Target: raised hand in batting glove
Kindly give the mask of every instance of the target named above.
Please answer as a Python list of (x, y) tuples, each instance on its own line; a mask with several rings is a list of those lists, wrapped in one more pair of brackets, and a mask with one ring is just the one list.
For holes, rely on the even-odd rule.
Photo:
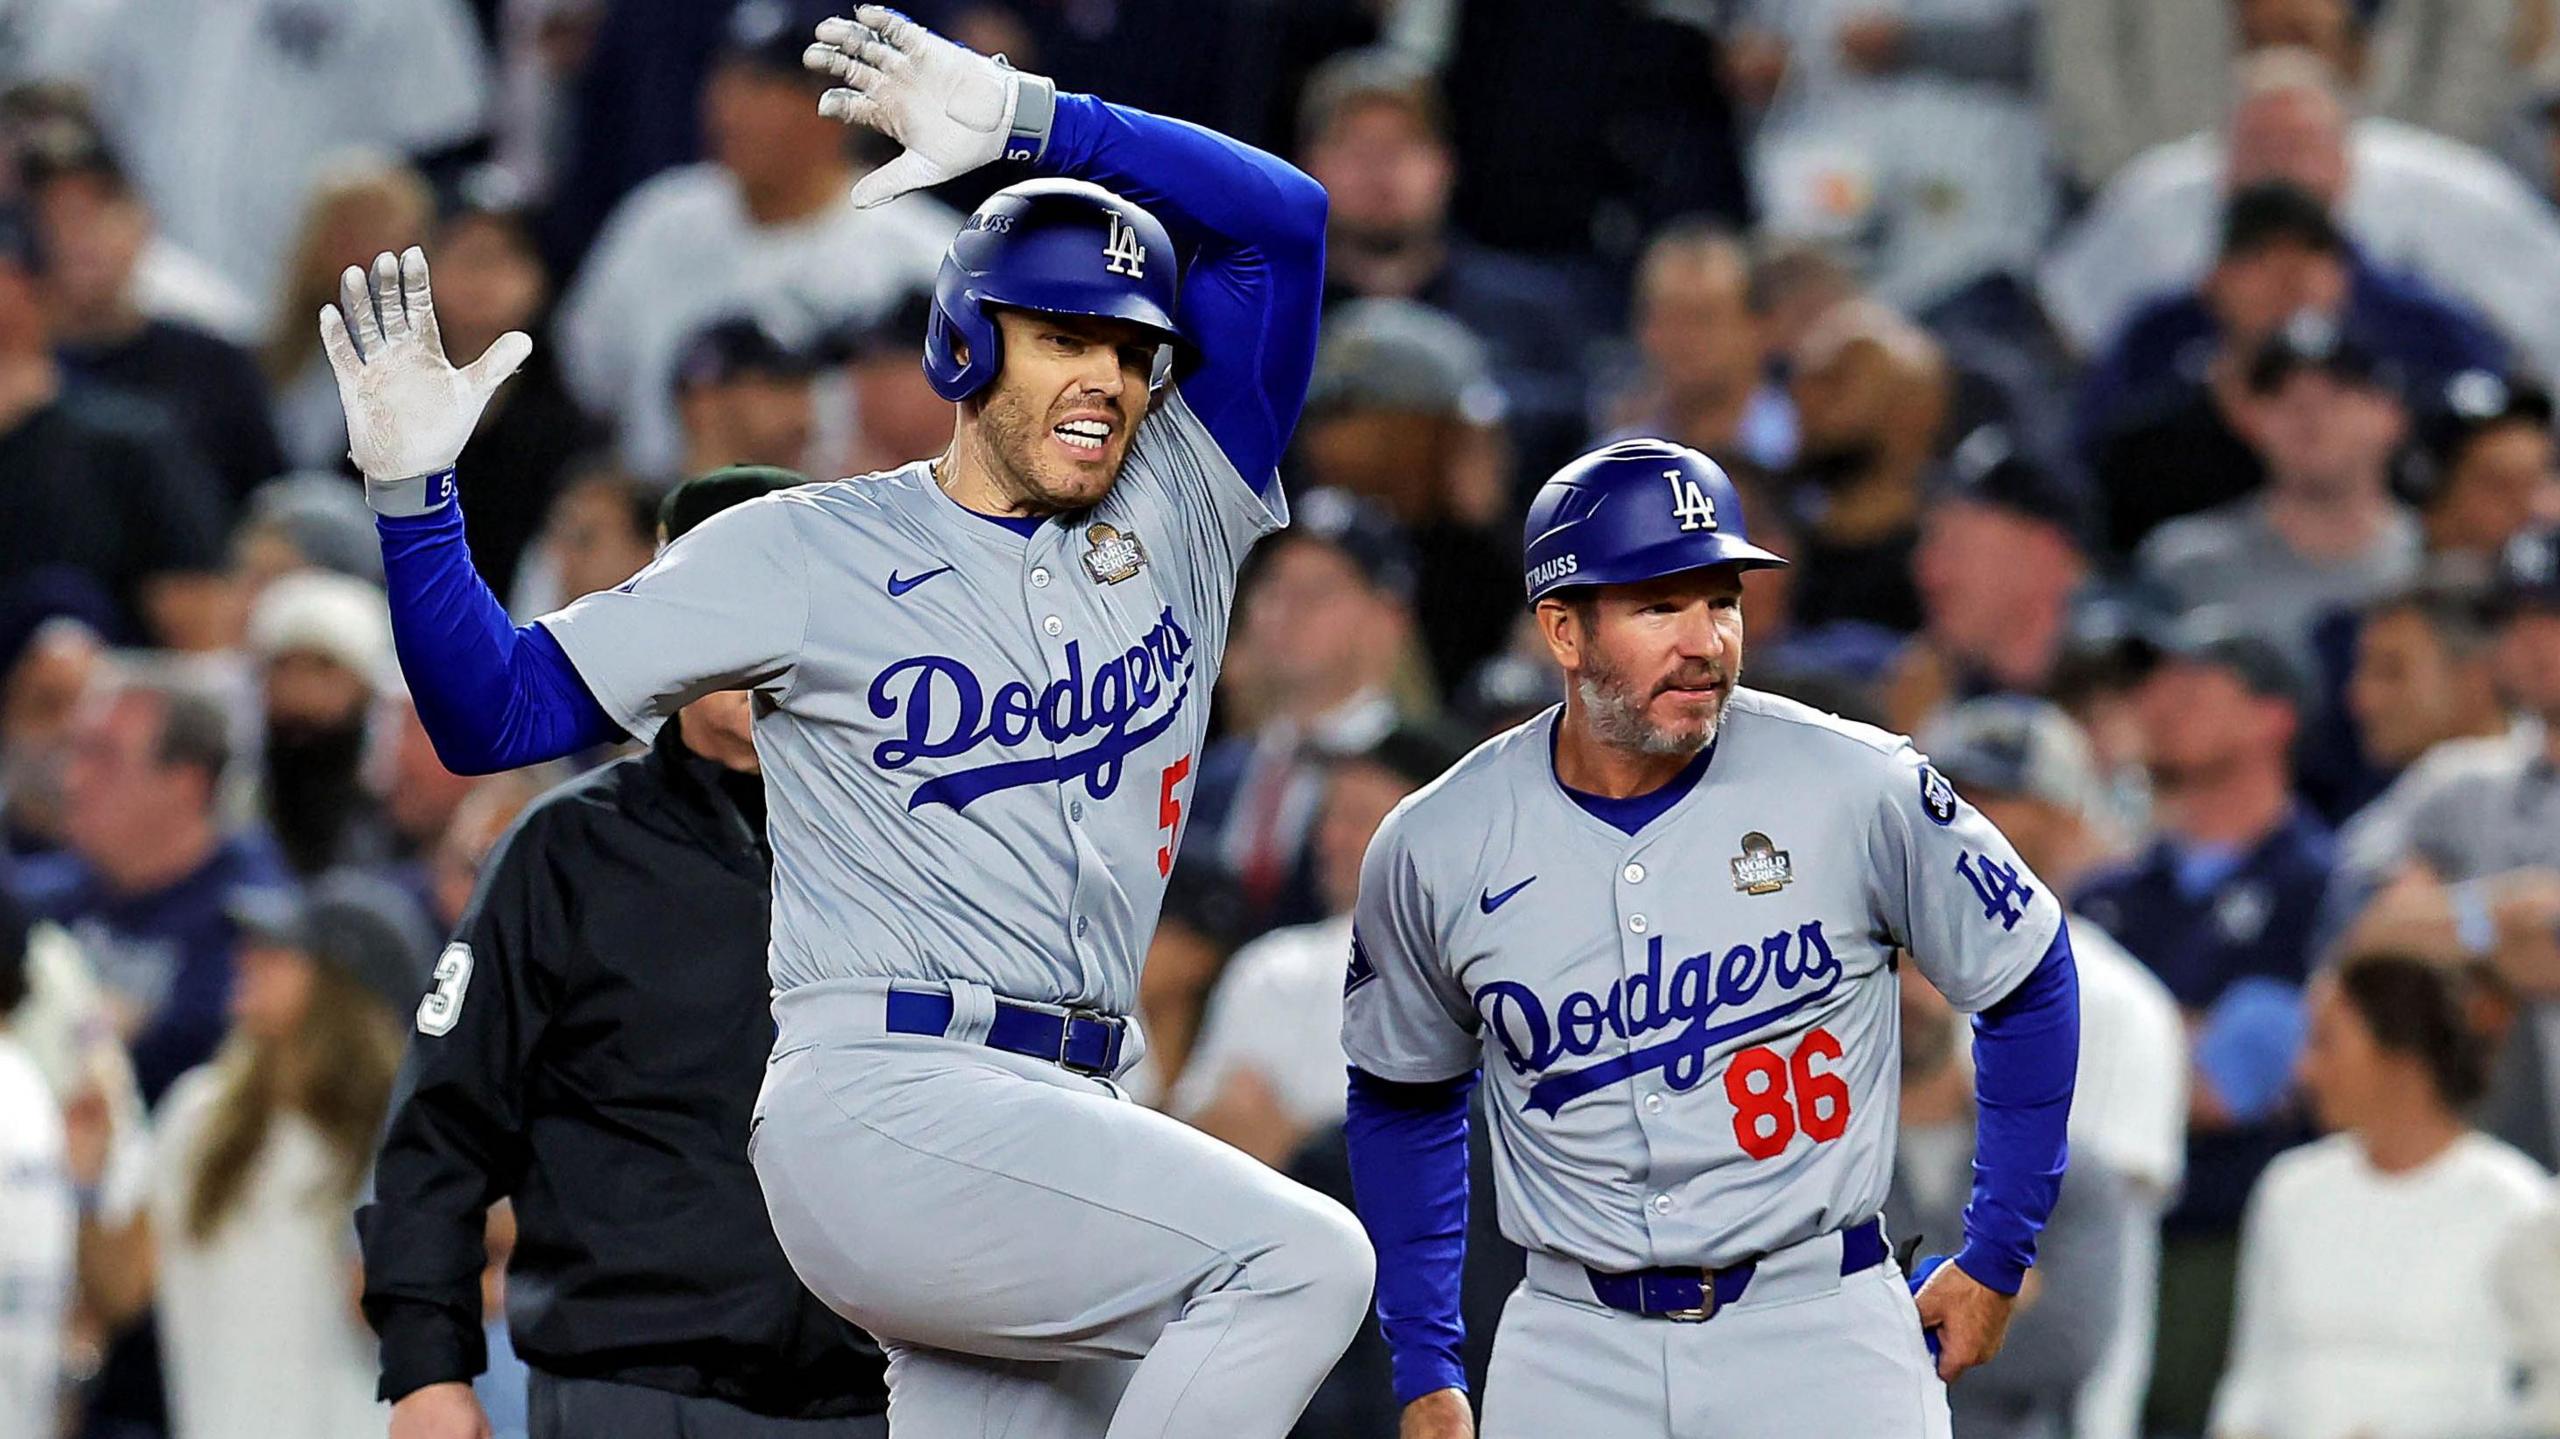
[(365, 479), (368, 501), (380, 515), (415, 515), (438, 507), (449, 496), (444, 486), (429, 482), (452, 469), (493, 393), (531, 355), (532, 341), (522, 332), (505, 333), (469, 366), (458, 369), (447, 360), (434, 314), (426, 257), (413, 246), (401, 255), (379, 254), (370, 270), (351, 266), (342, 274), (340, 302), (321, 311), (321, 333), (346, 416), (352, 456)]
[(820, 98), (822, 115), (866, 126), (899, 141), (905, 152), (856, 182), (851, 198), (865, 209), (966, 173), (999, 158), (1036, 159), (1045, 144), (1054, 108), (1055, 86), (1046, 78), (1014, 71), (1002, 58), (977, 55), (881, 5), (859, 6), (852, 19), (830, 18), (817, 26), (817, 41), (803, 54), (806, 66), (844, 82)]

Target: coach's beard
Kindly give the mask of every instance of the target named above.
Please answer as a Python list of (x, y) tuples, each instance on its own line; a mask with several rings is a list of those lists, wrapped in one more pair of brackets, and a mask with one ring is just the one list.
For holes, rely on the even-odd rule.
[[(1712, 743), (1719, 731), (1725, 702), (1738, 675), (1728, 667), (1710, 662), (1693, 669), (1675, 672), (1637, 698), (1625, 676), (1591, 654), (1576, 685), (1593, 738), (1612, 748), (1659, 756), (1691, 756)], [(1723, 685), (1706, 714), (1693, 725), (1676, 728), (1657, 723), (1647, 714), (1650, 701), (1671, 690), (1710, 684)]]

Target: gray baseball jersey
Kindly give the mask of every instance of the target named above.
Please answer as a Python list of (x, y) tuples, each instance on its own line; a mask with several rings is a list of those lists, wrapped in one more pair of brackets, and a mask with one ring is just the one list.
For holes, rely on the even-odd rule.
[(1181, 829), (1240, 563), (1256, 540), (1285, 523), (1285, 502), (1250, 487), (1173, 390), (1141, 422), (1119, 481), (1097, 508), (1046, 522), (1029, 538), (960, 507), (935, 484), (928, 464), (766, 496), (715, 515), (621, 589), (586, 597), (544, 621), (606, 711), (638, 736), (704, 693), (752, 689), (774, 855), (771, 973), (777, 989), (844, 976), (970, 980), (1013, 998), (1129, 1013)]
[(1494, 739), (1400, 806), (1375, 837), (1364, 864), (1346, 1006), (1345, 1050), (1356, 1065), (1390, 1080), (1432, 1082), (1481, 1066), (1488, 1076), (1501, 1226), (1516, 1242), (1607, 1270), (1738, 1262), (1876, 1215), (1888, 1190), (1898, 1097), (1898, 996), (1890, 965), (1903, 949), (1956, 1007), (1974, 1012), (2002, 998), (2041, 961), (2062, 919), (2059, 905), (2003, 838), (1900, 737), (1741, 688), (1696, 787), (1632, 836), (1597, 819), (1562, 791), (1551, 762), (1556, 709)]

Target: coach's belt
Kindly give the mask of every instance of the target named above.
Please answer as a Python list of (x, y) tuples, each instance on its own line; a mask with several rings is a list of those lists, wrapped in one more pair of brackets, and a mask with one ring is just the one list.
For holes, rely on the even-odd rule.
[[(1621, 1273), (1584, 1268), (1591, 1291), (1601, 1304), (1624, 1312), (1685, 1322), (1703, 1322), (1742, 1297), (1761, 1267), (1757, 1260), (1717, 1269), (1693, 1267), (1664, 1267)], [(1880, 1265), (1887, 1257), (1887, 1246), (1880, 1219), (1871, 1219), (1840, 1231), (1839, 1277), (1845, 1278)]]
[[(1062, 1011), (996, 998), (994, 1017), (983, 1042), (993, 1048), (1054, 1063), (1078, 1075), (1109, 1075), (1118, 1069), (1126, 1036), (1128, 1021), (1096, 1011), (1076, 1009)], [(892, 989), (886, 996), (885, 1027), (889, 1032), (943, 1037), (950, 1030), (955, 1004), (947, 992)]]

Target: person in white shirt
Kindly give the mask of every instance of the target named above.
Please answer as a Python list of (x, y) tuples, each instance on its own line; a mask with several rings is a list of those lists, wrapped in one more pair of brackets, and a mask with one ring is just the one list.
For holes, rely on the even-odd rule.
[(1313, 839), (1319, 886), (1330, 913), (1320, 921), (1273, 930), (1238, 949), (1212, 991), (1202, 1029), (1171, 1095), (1170, 1112), (1280, 1169), (1312, 1135), (1344, 1120), (1347, 1058), (1341, 1045), (1343, 977), (1350, 953), (1352, 906), (1357, 897), (1361, 862), (1378, 827), (1397, 803), (1441, 774), (1458, 756), (1457, 748), (1420, 729), (1394, 729), (1364, 751), (1336, 759), (1326, 769)]
[(156, 1309), (174, 1439), (338, 1439), (385, 1432), (390, 1410), (375, 1401), (376, 1347), (355, 1305), (361, 1278), (351, 1217), (401, 1058), (403, 1018), (423, 994), (433, 935), (407, 895), (386, 881), (342, 870), (315, 881), (306, 899), (276, 891), (243, 892), (233, 907), (242, 931), (228, 1040), (214, 1059), (177, 1080), (158, 1107), (146, 1174), (131, 1201), (120, 1195), (82, 1225), (83, 1278), (90, 1307), (111, 1325), (152, 1304)]
[(788, 344), (805, 348), (824, 328), (874, 319), (916, 288), (931, 286), (960, 216), (919, 193), (862, 210), (849, 194), (859, 171), (843, 127), (816, 112), (816, 98), (830, 81), (806, 70), (800, 61), (816, 23), (830, 13), (824, 0), (740, 5), (702, 101), (707, 162), (665, 171), (634, 190), (611, 215), (554, 318), (564, 376), (581, 406), (618, 429), (620, 459), (636, 474), (673, 475), (685, 457), (673, 373), (681, 344), (719, 316), (750, 315)]
[(59, 1105), (42, 1072), (12, 1034), (12, 1016), (27, 995), (26, 972), (30, 923), (0, 894), (0, 1439), (49, 1439), (54, 1430), (62, 1368), (64, 1323), (74, 1261), (74, 1208), (64, 1151), (64, 1133)]
[(2090, 353), (2108, 341), (2140, 301), (2192, 285), (2210, 264), (2224, 197), (2232, 189), (2266, 179), (2292, 182), (2325, 200), (2367, 260), (2412, 271), (2441, 292), (2470, 302), (2523, 351), (2532, 372), (2546, 379), (2560, 371), (2560, 309), (2547, 302), (2560, 283), (2560, 214), (2496, 158), (2474, 147), (2381, 116), (2352, 117), (2329, 65), (2306, 51), (2278, 49), (2251, 54), (2239, 63), (2237, 97), (2226, 126), (2154, 148), (2125, 167), (2046, 257), (2037, 277), (2046, 309), (2073, 344)]
[(2469, 1128), (2462, 1115), (2485, 1086), (2488, 1048), (2470, 1024), (2457, 972), (2413, 958), (2369, 952), (2315, 980), (2299, 1077), (2329, 1137), (2279, 1156), (2265, 1171), (2250, 1201), (2244, 1225), (2232, 1349), (2209, 1423), (2213, 1439), (2458, 1439), (2525, 1432), (2514, 1376), (2519, 1350), (2492, 1299), (2502, 1251), (2544, 1198), (2549, 1178), (2523, 1153)]
[[(470, 140), (484, 125), (489, 80), (478, 32), (464, 0), (124, 0), (114, 32), (122, 42), (101, 48), (95, 84), (99, 116), (113, 132), (166, 235), (260, 302), (273, 300), (307, 188), (333, 151), (368, 146), (411, 156), (430, 155)], [(311, 309), (295, 317), (307, 332)]]

